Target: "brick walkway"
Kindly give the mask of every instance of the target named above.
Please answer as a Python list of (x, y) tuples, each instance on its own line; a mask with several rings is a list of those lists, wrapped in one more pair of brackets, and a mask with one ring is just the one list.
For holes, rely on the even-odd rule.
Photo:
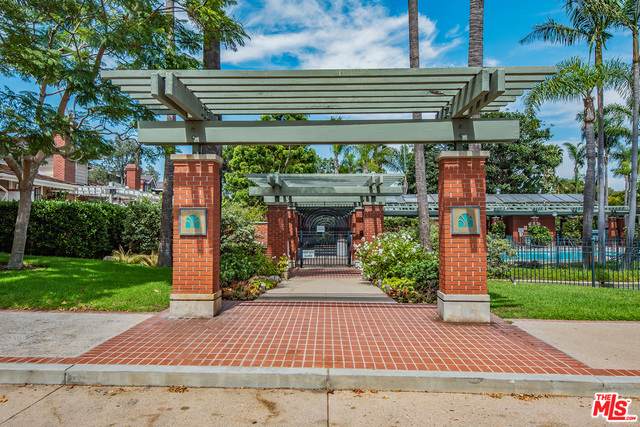
[(0, 363), (48, 363), (223, 366), (349, 368), (400, 370), (453, 371), (589, 375), (619, 375), (640, 376), (640, 371), (610, 370), (594, 370), (495, 316), (489, 325), (443, 323), (438, 319), (435, 305), (418, 305), (317, 302), (224, 302), (224, 313), (212, 319), (170, 319), (166, 310), (77, 358), (30, 358), (0, 357)]

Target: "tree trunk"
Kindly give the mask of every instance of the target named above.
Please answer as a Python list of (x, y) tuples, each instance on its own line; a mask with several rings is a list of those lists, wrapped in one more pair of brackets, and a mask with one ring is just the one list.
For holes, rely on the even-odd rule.
[[(484, 0), (470, 0), (469, 27), (469, 36), (468, 63), (469, 67), (483, 67), (483, 38), (484, 4)], [(481, 151), (481, 144), (477, 143), (471, 143), (468, 148), (472, 151)], [(482, 114), (477, 114), (472, 117), (472, 119), (480, 118)]]
[[(426, 170), (423, 144), (414, 144), (414, 157), (416, 180), (420, 243), (429, 250), (432, 250), (430, 231), (430, 223), (427, 188), (426, 181)], [(417, 0), (408, 0), (409, 35), (410, 49), (410, 68), (419, 68), (419, 39), (418, 16)], [(422, 120), (422, 113), (413, 113), (413, 120)]]
[(640, 56), (638, 38), (638, 32), (634, 30), (633, 35), (633, 99), (632, 124), (631, 161), (630, 195), (629, 206), (630, 211), (627, 232), (627, 255), (625, 258), (625, 266), (630, 266), (632, 262), (633, 247), (636, 220), (637, 198), (638, 170), (638, 117), (640, 84)]
[(605, 261), (605, 250), (606, 228), (605, 205), (606, 189), (605, 174), (604, 170), (605, 166), (604, 161), (604, 139), (603, 118), (604, 114), (603, 97), (603, 87), (597, 87), (597, 113), (598, 117), (597, 158), (598, 206), (598, 262), (602, 265)]
[[(203, 44), (203, 61), (204, 69), (209, 70), (220, 70), (221, 68), (220, 50), (221, 46), (220, 41), (216, 39), (213, 35), (205, 34)], [(202, 154), (215, 154), (222, 157), (223, 151), (223, 145), (202, 145), (201, 150)], [(221, 121), (222, 119), (221, 115), (215, 115), (215, 120)]]
[(595, 141), (593, 99), (584, 99), (584, 109), (586, 140), (586, 160), (587, 166), (584, 189), (584, 202), (582, 238), (583, 256), (583, 265), (586, 269), (590, 267), (590, 259), (588, 254), (593, 254), (592, 235), (595, 198), (596, 174), (596, 152)]
[(334, 170), (334, 174), (338, 174), (339, 172), (339, 166), (338, 157), (337, 154), (334, 158), (333, 162)]
[(23, 261), (27, 238), (27, 233), (30, 215), (30, 210), (32, 203), (32, 193), (34, 180), (41, 162), (44, 160), (44, 154), (40, 152), (35, 156), (23, 156), (21, 168), (14, 162), (13, 158), (5, 158), (5, 159), (18, 178), (20, 196), (14, 232), (14, 236), (11, 253), (8, 263), (8, 269), (13, 270), (18, 270), (23, 268)]
[(24, 185), (20, 185), (20, 196), (15, 226), (14, 236), (11, 254), (8, 263), (8, 269), (13, 270), (18, 270), (23, 268), (23, 261), (26, 244), (28, 227), (30, 215), (30, 210), (32, 203), (32, 198), (33, 183), (29, 182)]
[[(173, 181), (174, 175), (173, 162), (170, 157), (170, 152), (165, 153), (164, 170), (163, 187), (161, 213), (161, 229), (158, 253), (158, 267), (172, 267), (172, 261), (173, 222)], [(167, 121), (175, 121), (175, 115), (167, 115)]]

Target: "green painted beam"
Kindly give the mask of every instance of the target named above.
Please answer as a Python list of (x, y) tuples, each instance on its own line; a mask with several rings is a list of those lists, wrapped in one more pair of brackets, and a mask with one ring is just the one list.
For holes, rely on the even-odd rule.
[(448, 106), (448, 112), (447, 116), (440, 114), (439, 117), (445, 118), (462, 118), (467, 110), (487, 94), (489, 93), (490, 87), (490, 76), (488, 70), (483, 70), (471, 79), (472, 80), (463, 88), (460, 91), (451, 101)]
[(249, 195), (252, 196), (342, 196), (396, 196), (402, 195), (402, 187), (377, 187), (373, 188), (357, 186), (343, 187), (345, 186), (333, 187), (327, 185), (320, 187), (276, 187), (272, 188), (258, 187), (249, 187)]
[(168, 73), (165, 78), (165, 95), (184, 111), (187, 112), (192, 120), (206, 120), (211, 119), (211, 115), (207, 109), (203, 104), (189, 89), (185, 87), (173, 73)]
[(466, 113), (464, 117), (472, 117), (476, 114), (480, 113), (484, 108), (490, 104), (499, 105), (499, 103), (495, 102), (505, 91), (505, 72), (501, 68), (490, 74), (490, 88), (488, 92), (481, 97), (478, 101), (474, 103)]
[[(361, 78), (384, 77), (401, 77), (450, 76), (474, 76), (484, 69), (492, 71), (498, 68), (503, 68), (511, 75), (539, 76), (543, 77), (550, 74), (554, 74), (558, 69), (554, 66), (527, 66), (523, 67), (462, 67), (440, 68), (404, 68), (382, 69), (331, 69), (309, 70), (168, 70), (164, 72), (173, 72), (178, 78), (235, 79), (240, 78), (245, 80), (250, 79), (311, 78)], [(148, 78), (150, 70), (103, 70), (101, 74), (103, 79), (121, 78), (140, 79)]]
[(459, 120), (379, 120), (347, 121), (298, 121), (194, 122), (139, 122), (138, 142), (150, 145), (182, 145), (205, 144), (244, 145), (272, 145), (289, 144), (296, 145), (319, 144), (372, 144), (405, 143), (498, 142), (513, 142), (519, 138), (519, 123), (517, 119), (463, 119)]
[[(176, 114), (184, 120), (190, 120), (189, 114), (172, 100), (165, 95), (165, 79), (160, 73), (155, 73), (151, 75), (151, 82), (150, 93), (154, 101), (143, 101), (149, 105), (155, 105), (159, 103), (167, 108), (171, 111), (171, 114)], [(140, 103), (144, 105), (146, 104)]]

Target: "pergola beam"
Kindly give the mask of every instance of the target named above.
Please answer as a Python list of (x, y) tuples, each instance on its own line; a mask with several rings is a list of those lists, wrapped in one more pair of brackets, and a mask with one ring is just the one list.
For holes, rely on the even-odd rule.
[(515, 119), (482, 119), (474, 120), (463, 119), (459, 120), (424, 120), (420, 121), (406, 120), (318, 121), (263, 121), (223, 122), (210, 121), (164, 122), (140, 122), (138, 137), (139, 143), (151, 145), (190, 145), (194, 144), (239, 145), (266, 145), (351, 144), (447, 143), (462, 142), (513, 142), (519, 138), (519, 121)]
[(249, 196), (272, 196), (287, 197), (304, 196), (308, 197), (315, 196), (358, 196), (362, 197), (377, 196), (398, 196), (402, 194), (402, 187), (384, 187), (380, 188), (374, 187), (369, 188), (365, 187), (351, 186), (348, 187), (344, 186), (337, 187), (323, 186), (321, 187), (293, 187), (281, 188), (249, 187)]
[(158, 73), (151, 74), (151, 84), (150, 91), (151, 97), (141, 100), (140, 104), (152, 106), (157, 105), (155, 101), (159, 102), (184, 120), (200, 121), (209, 119), (211, 115), (203, 103), (183, 84), (179, 80), (173, 73), (168, 73), (164, 76)]

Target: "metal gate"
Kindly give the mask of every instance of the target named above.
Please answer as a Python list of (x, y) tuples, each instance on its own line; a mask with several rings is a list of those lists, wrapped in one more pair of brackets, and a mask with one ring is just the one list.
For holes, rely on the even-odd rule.
[(333, 266), (340, 265), (351, 266), (351, 248), (352, 240), (350, 218), (354, 205), (336, 206), (315, 205), (305, 206), (296, 205), (296, 209), (298, 213), (299, 229), (299, 246), (297, 252), (297, 264), (301, 267), (305, 265), (312, 265)]

